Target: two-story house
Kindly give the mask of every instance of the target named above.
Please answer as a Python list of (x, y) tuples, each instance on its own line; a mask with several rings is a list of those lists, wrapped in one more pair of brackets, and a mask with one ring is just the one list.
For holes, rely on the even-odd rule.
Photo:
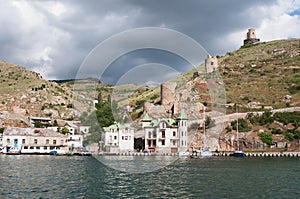
[(145, 142), (145, 149), (151, 152), (166, 153), (177, 153), (186, 151), (188, 148), (188, 143), (187, 126), (188, 128), (187, 120), (188, 120), (186, 115), (182, 110), (180, 114), (176, 119), (169, 118), (165, 119), (153, 120), (147, 113), (142, 120), (142, 126), (144, 130)]

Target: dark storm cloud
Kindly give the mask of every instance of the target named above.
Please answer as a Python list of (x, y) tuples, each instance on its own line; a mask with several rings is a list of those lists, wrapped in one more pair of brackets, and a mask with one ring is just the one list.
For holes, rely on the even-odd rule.
[[(186, 0), (166, 0), (162, 1), (154, 0), (113, 0), (91, 0), (87, 1), (71, 0), (65, 1), (1, 1), (0, 26), (5, 28), (0, 28), (0, 58), (15, 63), (22, 65), (42, 73), (46, 78), (57, 79), (74, 78), (85, 57), (100, 43), (114, 34), (134, 28), (147, 27), (164, 27), (179, 31), (191, 37), (198, 42), (211, 54), (224, 54), (228, 51), (237, 49), (242, 44), (247, 28), (260, 26), (265, 16), (268, 12), (268, 8), (279, 3), (274, 0), (263, 1), (217, 0), (208, 1)], [(186, 65), (179, 67), (183, 62), (171, 56), (154, 53), (135, 53), (119, 59), (123, 62), (116, 62), (114, 70), (110, 70), (105, 74), (111, 83), (115, 82), (121, 74), (118, 67), (128, 70), (141, 60), (145, 62), (149, 61), (171, 65), (181, 72), (190, 69)], [(234, 37), (238, 33), (238, 38)], [(160, 58), (164, 55), (165, 59)], [(91, 72), (90, 76), (95, 75)]]

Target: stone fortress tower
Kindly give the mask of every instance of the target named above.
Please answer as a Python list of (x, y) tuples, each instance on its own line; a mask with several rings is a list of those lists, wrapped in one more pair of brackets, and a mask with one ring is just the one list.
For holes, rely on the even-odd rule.
[(249, 28), (251, 29), (248, 29), (247, 35), (247, 39), (244, 40), (244, 45), (249, 44), (251, 44), (259, 42), (260, 40), (261, 39), (257, 38), (256, 37), (255, 29), (253, 28)]
[(211, 73), (217, 70), (218, 66), (218, 60), (216, 56), (214, 56), (208, 55), (206, 59), (205, 60), (205, 72), (207, 73)]

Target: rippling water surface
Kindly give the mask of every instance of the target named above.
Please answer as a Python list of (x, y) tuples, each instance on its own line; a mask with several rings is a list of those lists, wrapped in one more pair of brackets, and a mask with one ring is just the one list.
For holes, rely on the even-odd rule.
[(245, 158), (241, 159), (233, 158), (189, 159), (179, 159), (173, 163), (167, 166), (152, 172), (135, 174), (118, 171), (105, 166), (94, 157), (68, 157), (46, 156), (12, 156), (0, 155), (0, 170), (1, 174), (0, 193), (0, 198), (298, 198), (300, 194), (300, 158)]

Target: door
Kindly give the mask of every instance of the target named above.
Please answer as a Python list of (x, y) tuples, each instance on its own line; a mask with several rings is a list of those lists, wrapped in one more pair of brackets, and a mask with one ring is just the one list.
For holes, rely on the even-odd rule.
[(171, 148), (171, 153), (177, 153), (178, 152), (178, 148)]
[(17, 149), (18, 147), (18, 139), (14, 139), (14, 148)]

